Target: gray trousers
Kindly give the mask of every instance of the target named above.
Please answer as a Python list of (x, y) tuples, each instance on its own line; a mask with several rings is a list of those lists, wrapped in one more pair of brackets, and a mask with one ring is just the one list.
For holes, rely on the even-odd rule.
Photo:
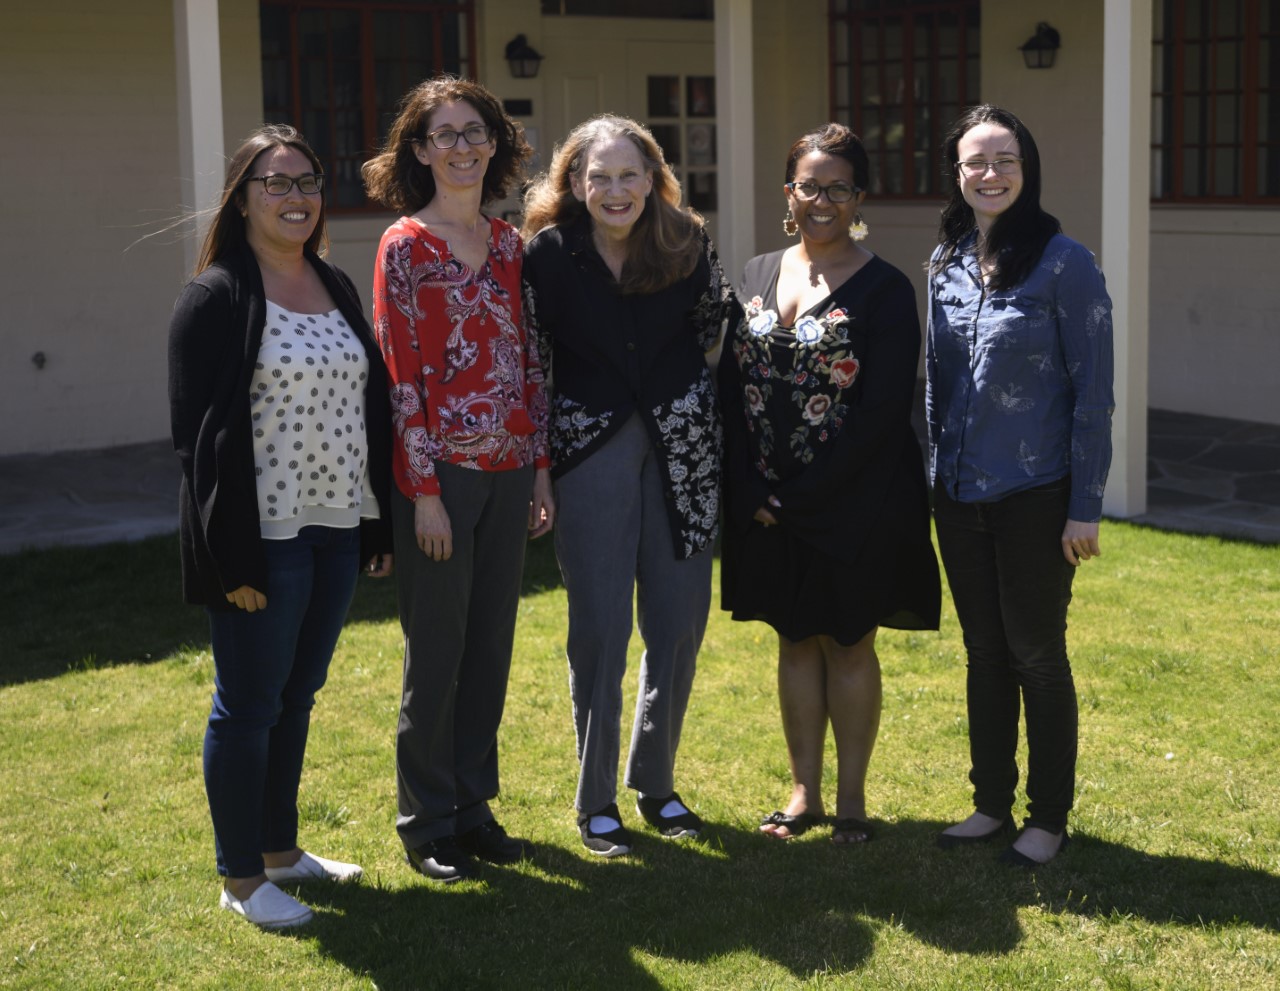
[(712, 554), (708, 549), (688, 560), (677, 560), (665, 503), (663, 474), (640, 417), (634, 416), (607, 444), (556, 482), (555, 546), (569, 601), (568, 659), (580, 774), (575, 805), (580, 812), (591, 814), (616, 801), (623, 680), (633, 622), (632, 601), (635, 590), (640, 634), (645, 645), (625, 785), (649, 796), (664, 797), (672, 792), (674, 762), (710, 606)]
[(396, 745), (398, 804), (397, 830), (406, 848), (467, 831), (493, 818), (487, 804), (499, 791), (497, 734), (504, 708), (522, 575), (534, 468), (492, 472), (473, 470), (436, 462), (442, 497), (451, 522), (453, 550), (448, 561), (433, 561), (416, 546), (413, 503), (396, 492), (391, 502), (400, 617), (405, 639), (403, 686)]

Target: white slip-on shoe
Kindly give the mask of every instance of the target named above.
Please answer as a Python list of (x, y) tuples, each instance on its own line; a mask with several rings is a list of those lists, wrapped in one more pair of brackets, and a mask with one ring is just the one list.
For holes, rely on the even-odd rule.
[(316, 880), (328, 880), (338, 882), (349, 882), (358, 880), (363, 872), (359, 865), (340, 862), (316, 856), (304, 852), (296, 864), (286, 867), (267, 867), (263, 870), (269, 880), (275, 884)]
[(224, 887), (220, 899), (220, 907), (242, 916), (259, 927), (272, 930), (289, 928), (304, 925), (314, 918), (313, 911), (268, 881), (257, 888), (248, 898), (241, 900)]

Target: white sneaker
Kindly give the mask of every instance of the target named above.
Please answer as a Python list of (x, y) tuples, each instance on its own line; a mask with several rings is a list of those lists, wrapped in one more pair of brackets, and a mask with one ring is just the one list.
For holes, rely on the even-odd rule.
[(221, 894), (220, 907), (238, 914), (262, 928), (274, 930), (300, 926), (310, 922), (314, 916), (313, 911), (268, 881), (257, 888), (248, 898), (241, 900), (224, 887)]
[(288, 867), (267, 867), (263, 870), (270, 882), (279, 883), (299, 882), (313, 880), (328, 880), (338, 882), (357, 881), (363, 874), (362, 868), (358, 865), (340, 862), (316, 856), (304, 852), (296, 864)]

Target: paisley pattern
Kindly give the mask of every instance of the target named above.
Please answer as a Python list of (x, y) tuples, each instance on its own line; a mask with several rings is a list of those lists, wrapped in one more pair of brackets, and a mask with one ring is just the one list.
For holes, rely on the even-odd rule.
[(438, 460), (482, 470), (499, 470), (533, 463), (548, 466), (547, 410), (542, 367), (535, 342), (525, 334), (520, 291), (521, 240), (513, 227), (492, 219), (489, 257), (476, 271), (450, 253), (447, 243), (410, 218), (400, 218), (383, 236), (375, 273), (374, 330), (388, 368), (397, 445), (394, 458), (397, 483), (407, 498), (439, 492), (433, 463)]

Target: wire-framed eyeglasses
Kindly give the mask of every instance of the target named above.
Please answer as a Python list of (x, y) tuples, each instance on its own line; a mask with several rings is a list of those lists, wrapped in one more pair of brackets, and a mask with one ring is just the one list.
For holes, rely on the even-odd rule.
[(483, 144), (489, 141), (492, 135), (492, 128), (487, 125), (476, 124), (467, 127), (460, 132), (452, 129), (442, 129), (429, 133), (426, 138), (417, 140), (429, 140), (434, 147), (441, 150), (447, 150), (455, 147), (460, 137), (464, 138), (467, 144), (474, 146)]
[(274, 196), (285, 196), (296, 185), (300, 193), (307, 195), (314, 195), (319, 193), (323, 190), (325, 175), (313, 173), (305, 173), (299, 176), (293, 177), (282, 174), (274, 174), (246, 177), (245, 182), (257, 181), (261, 182), (267, 194)]
[(1021, 167), (1022, 159), (1010, 157), (989, 162), (981, 160), (958, 161), (957, 166), (963, 175), (970, 178), (979, 178), (985, 175), (989, 169), (1000, 175), (1009, 175), (1017, 173)]
[(816, 200), (822, 193), (826, 194), (829, 201), (834, 204), (848, 202), (855, 196), (859, 189), (846, 183), (834, 183), (830, 185), (824, 186), (812, 181), (786, 182), (785, 187), (797, 198), (806, 201)]

